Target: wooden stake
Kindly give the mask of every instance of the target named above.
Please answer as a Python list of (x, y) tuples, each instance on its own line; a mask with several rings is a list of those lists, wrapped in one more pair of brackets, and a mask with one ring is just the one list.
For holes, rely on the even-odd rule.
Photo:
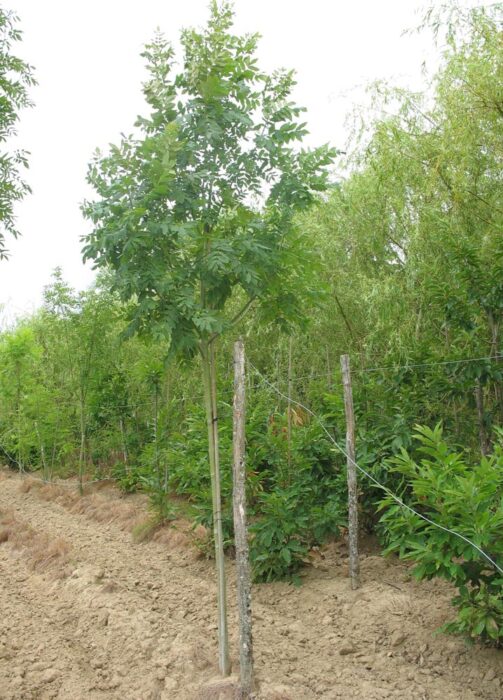
[(242, 340), (238, 340), (234, 346), (234, 393), (233, 416), (233, 507), (237, 576), (237, 585), (239, 624), (240, 672), (240, 686), (237, 697), (241, 700), (247, 700), (252, 697), (253, 683), (253, 658), (252, 635), (251, 602), (251, 584), (246, 517), (245, 464), (245, 371), (244, 348)]
[(351, 586), (354, 591), (360, 586), (359, 573), (358, 536), (358, 505), (357, 482), (355, 459), (355, 424), (352, 391), (349, 355), (342, 355), (340, 359), (344, 391), (344, 398), (347, 430), (346, 435), (347, 467), (348, 502), (349, 557), (349, 566), (351, 581)]

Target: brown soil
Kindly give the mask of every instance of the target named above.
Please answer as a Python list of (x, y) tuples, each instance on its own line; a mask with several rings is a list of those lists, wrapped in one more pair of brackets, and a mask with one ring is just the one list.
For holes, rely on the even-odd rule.
[[(202, 560), (181, 529), (157, 532), (157, 541), (134, 543), (128, 528), (146, 518), (144, 499), (121, 498), (109, 487), (80, 499), (62, 487), (36, 487), (0, 471), (0, 700), (181, 700), (233, 698), (232, 683), (219, 681), (216, 665), (215, 585), (212, 563)], [(362, 558), (362, 588), (352, 592), (347, 577), (347, 557), (344, 544), (329, 546), (306, 572), (300, 589), (282, 583), (254, 586), (253, 597), (255, 654), (258, 685), (257, 700), (375, 699), (450, 700), (503, 700), (503, 652), (466, 646), (463, 641), (433, 634), (453, 614), (449, 602), (453, 590), (441, 582), (413, 583), (407, 566), (394, 560), (384, 560), (369, 546)], [(233, 564), (229, 560), (231, 645), (236, 650)]]

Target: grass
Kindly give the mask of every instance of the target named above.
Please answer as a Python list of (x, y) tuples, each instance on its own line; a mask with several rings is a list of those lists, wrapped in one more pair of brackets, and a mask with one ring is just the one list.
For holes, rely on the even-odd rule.
[(132, 538), (135, 543), (140, 543), (150, 541), (156, 532), (162, 525), (160, 521), (154, 518), (150, 518), (138, 523), (132, 528)]
[(64, 538), (51, 539), (47, 534), (37, 532), (26, 522), (18, 518), (12, 510), (0, 511), (0, 544), (9, 543), (15, 550), (21, 550), (26, 557), (30, 569), (39, 573), (48, 572), (56, 578), (64, 578), (70, 574), (71, 554), (71, 546)]
[(193, 550), (195, 556), (199, 558), (207, 552), (211, 537), (208, 529), (200, 525), (194, 527), (189, 520), (190, 505), (183, 500), (175, 497), (172, 502), (173, 510), (172, 517), (161, 519), (154, 514), (149, 514), (150, 506), (148, 496), (137, 494), (125, 496), (109, 481), (88, 485), (83, 496), (78, 495), (77, 482), (69, 481), (48, 483), (28, 475), (21, 479), (18, 487), (20, 492), (26, 494), (31, 493), (42, 500), (55, 502), (74, 514), (105, 524), (114, 524), (123, 531), (130, 532), (135, 543), (153, 541), (163, 545), (170, 549), (184, 548)]

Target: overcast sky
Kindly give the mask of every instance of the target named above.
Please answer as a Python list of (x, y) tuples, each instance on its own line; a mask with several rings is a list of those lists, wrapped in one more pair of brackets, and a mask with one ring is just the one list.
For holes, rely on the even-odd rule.
[[(73, 0), (5, 0), (4, 6), (14, 10), (20, 16), (23, 41), (15, 51), (34, 66), (39, 86), (31, 91), (36, 106), (22, 114), (17, 141), (31, 153), (27, 179), (33, 191), (17, 209), (18, 226), (23, 236), (18, 241), (8, 240), (11, 256), (8, 261), (0, 261), (0, 318), (4, 323), (18, 314), (32, 311), (40, 304), (41, 293), (56, 266), (62, 266), (67, 280), (80, 290), (92, 282), (93, 272), (82, 264), (79, 239), (88, 229), (78, 205), (91, 194), (85, 182), (86, 168), (94, 149), (118, 141), (120, 132), (129, 132), (137, 115), (145, 112), (140, 85), (145, 76), (140, 50), (158, 26), (176, 44), (181, 27), (204, 25), (207, 15), (207, 0)], [(421, 63), (426, 59), (436, 64), (435, 50), (426, 36), (402, 36), (403, 30), (417, 25), (428, 0), (236, 0), (236, 29), (241, 32), (257, 31), (263, 36), (259, 48), (259, 61), (266, 71), (279, 67), (295, 68), (298, 78), (295, 100), (306, 107), (311, 145), (328, 142), (342, 148), (347, 136), (346, 117), (353, 107), (364, 99), (361, 86), (380, 77), (414, 88), (421, 87)], [(462, 0), (463, 6), (475, 3)]]

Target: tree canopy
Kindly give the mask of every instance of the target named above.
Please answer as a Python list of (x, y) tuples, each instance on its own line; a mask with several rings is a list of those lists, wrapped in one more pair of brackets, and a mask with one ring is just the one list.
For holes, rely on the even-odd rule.
[(0, 260), (8, 255), (5, 240), (6, 233), (17, 237), (18, 233), (15, 221), (14, 204), (25, 196), (30, 190), (20, 173), (20, 168), (26, 168), (28, 164), (26, 152), (20, 149), (11, 150), (7, 149), (7, 142), (15, 133), (21, 110), (32, 105), (28, 88), (35, 84), (32, 67), (12, 53), (13, 45), (21, 39), (21, 33), (17, 26), (18, 18), (13, 12), (0, 8), (0, 148), (0, 220)]
[(174, 73), (174, 51), (161, 34), (144, 51), (150, 77), (143, 89), (151, 114), (136, 121), (140, 133), (125, 138), (106, 155), (97, 153), (87, 176), (100, 198), (84, 205), (85, 215), (94, 223), (94, 230), (85, 240), (84, 255), (98, 266), (109, 266), (114, 272), (114, 285), (124, 299), (136, 299), (131, 328), (170, 338), (173, 350), (194, 352), (201, 338), (223, 332), (256, 300), (268, 317), (292, 318), (298, 315), (305, 291), (299, 283), (307, 264), (307, 248), (302, 241), (302, 233), (294, 227), (294, 213), (310, 204), (316, 193), (326, 188), (328, 171), (335, 152), (326, 146), (307, 151), (296, 147), (306, 133), (306, 126), (299, 118), (302, 110), (290, 100), (295, 76), (282, 69), (269, 76), (260, 71), (255, 57), (258, 35), (235, 36), (231, 32), (233, 19), (231, 5), (212, 3), (209, 23), (205, 31), (187, 30), (180, 36), (184, 54), (182, 72)]

